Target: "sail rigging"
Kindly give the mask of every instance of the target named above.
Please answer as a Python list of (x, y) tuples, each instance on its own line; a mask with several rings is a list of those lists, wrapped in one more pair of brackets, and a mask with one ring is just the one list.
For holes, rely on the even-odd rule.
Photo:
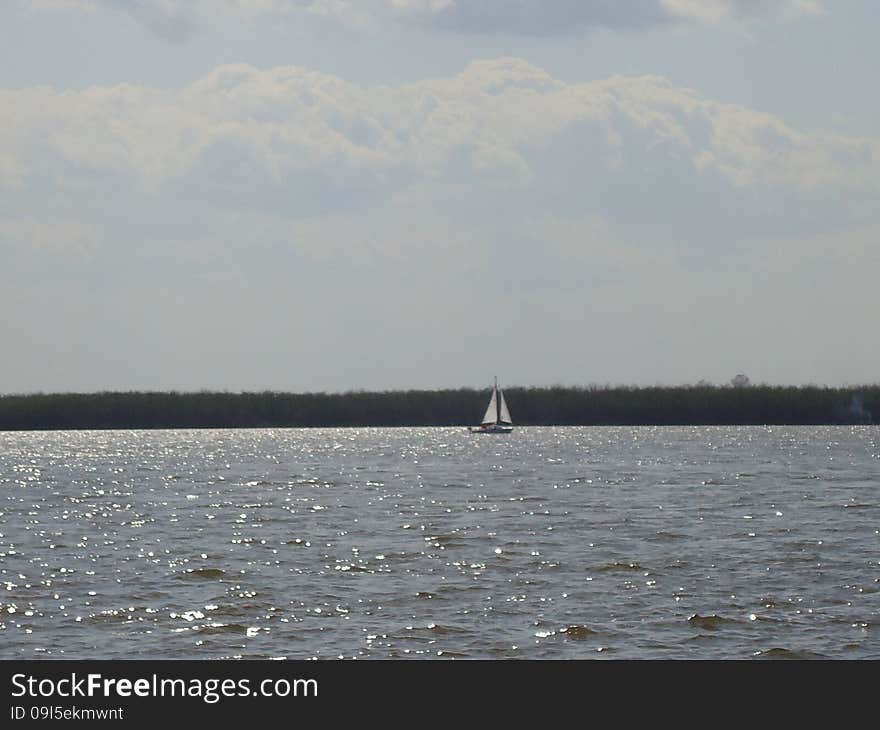
[(498, 403), (497, 390), (493, 389), (491, 397), (481, 423), (485, 425), (496, 423), (498, 419)]
[(498, 415), (498, 423), (512, 424), (512, 420), (502, 391), (499, 388), (498, 393), (499, 408)]

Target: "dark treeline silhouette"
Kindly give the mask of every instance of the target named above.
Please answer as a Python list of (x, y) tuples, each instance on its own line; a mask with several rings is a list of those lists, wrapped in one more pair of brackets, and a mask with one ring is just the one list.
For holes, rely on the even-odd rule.
[[(265, 427), (425, 426), (474, 425), (481, 417), (489, 395), (487, 390), (457, 389), (453, 390), (290, 394), (279, 392), (119, 392), (10, 395), (0, 396), (0, 430)], [(516, 387), (504, 389), (516, 425), (732, 425), (765, 424), (873, 424), (874, 414), (880, 414), (880, 387), (756, 386), (740, 387), (703, 385), (668, 387)]]

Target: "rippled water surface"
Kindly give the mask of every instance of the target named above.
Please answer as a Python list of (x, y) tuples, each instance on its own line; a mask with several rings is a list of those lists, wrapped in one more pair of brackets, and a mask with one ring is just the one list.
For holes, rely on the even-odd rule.
[(744, 658), (755, 657), (880, 658), (880, 516), (877, 473), (880, 457), (878, 427), (565, 428), (519, 428), (510, 436), (471, 435), (461, 428), (145, 431), (0, 433), (0, 658), (388, 658)]

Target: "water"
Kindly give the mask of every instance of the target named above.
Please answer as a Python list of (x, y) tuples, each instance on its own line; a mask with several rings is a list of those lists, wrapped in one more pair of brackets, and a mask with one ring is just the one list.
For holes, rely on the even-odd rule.
[(565, 428), (519, 428), (510, 436), (469, 435), (463, 428), (54, 432), (0, 433), (0, 657), (61, 659), (168, 658), (711, 658), (770, 657), (880, 659), (880, 515), (877, 486), (880, 432), (876, 427)]

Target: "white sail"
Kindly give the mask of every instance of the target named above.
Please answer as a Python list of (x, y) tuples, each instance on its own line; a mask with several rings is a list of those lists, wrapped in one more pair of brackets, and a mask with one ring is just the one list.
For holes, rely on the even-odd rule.
[(482, 424), (491, 424), (496, 422), (497, 418), (497, 400), (496, 391), (493, 389), (492, 395), (485, 413), (482, 420)]
[(500, 401), (500, 415), (498, 421), (504, 423), (509, 424), (513, 423), (502, 391), (499, 388), (498, 394)]

